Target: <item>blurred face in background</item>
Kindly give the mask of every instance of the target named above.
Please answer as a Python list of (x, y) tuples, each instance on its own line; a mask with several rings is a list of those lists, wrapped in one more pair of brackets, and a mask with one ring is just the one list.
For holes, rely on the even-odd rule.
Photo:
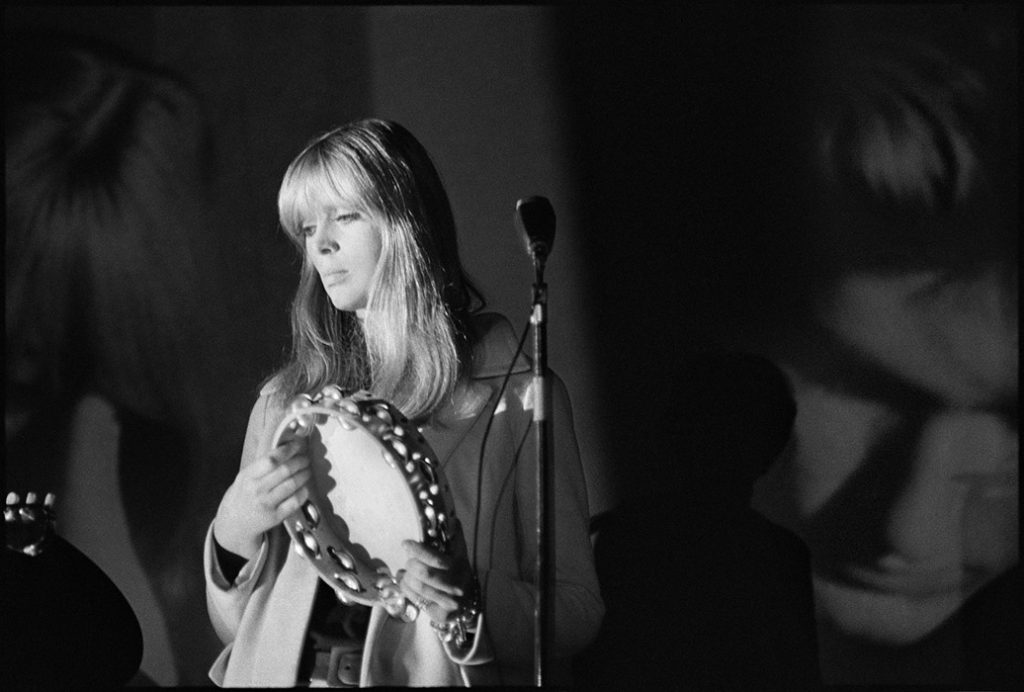
[(826, 332), (824, 347), (791, 362), (798, 407), (789, 477), (794, 503), (792, 520), (814, 553), (816, 596), (821, 617), (839, 630), (864, 639), (896, 646), (915, 642), (942, 625), (980, 586), (1018, 562), (1018, 439), (1016, 406), (1018, 341), (1015, 300), (1002, 274), (995, 268), (970, 278), (948, 281), (936, 270), (893, 275), (850, 273), (837, 280), (831, 293), (820, 300), (816, 317)]
[[(838, 636), (892, 650), (922, 641), (948, 623), (973, 593), (1018, 562), (1018, 291), (1015, 157), (1016, 105), (1010, 94), (1015, 37), (986, 24), (977, 36), (969, 31), (969, 12), (944, 14), (942, 30), (963, 39), (961, 43), (900, 31), (897, 13), (825, 7), (807, 72), (814, 77), (798, 108), (808, 119), (793, 130), (800, 143), (796, 163), (779, 176), (791, 186), (776, 193), (799, 200), (788, 208), (793, 234), (796, 273), (807, 272), (799, 295), (790, 297), (801, 313), (777, 354), (792, 380), (798, 409), (789, 455), (758, 484), (757, 507), (801, 534), (812, 551), (819, 622)], [(872, 674), (888, 674), (882, 664)]]

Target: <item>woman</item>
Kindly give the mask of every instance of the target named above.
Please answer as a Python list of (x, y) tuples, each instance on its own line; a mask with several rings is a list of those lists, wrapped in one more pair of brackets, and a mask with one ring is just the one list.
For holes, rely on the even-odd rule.
[[(210, 671), (215, 683), (234, 686), (311, 684), (410, 685), (529, 684), (532, 672), (535, 544), (533, 479), (536, 460), (528, 443), (532, 413), (529, 365), (518, 353), (513, 329), (502, 316), (474, 313), (471, 296), (475, 294), (460, 265), (451, 208), (435, 168), (419, 142), (403, 127), (380, 119), (351, 123), (318, 137), (301, 152), (286, 171), (279, 195), (279, 221), (304, 258), (292, 312), (293, 346), (290, 362), (267, 382), (252, 412), (238, 476), (225, 494), (209, 531), (205, 552), (209, 612), (215, 628), (227, 647)], [(309, 497), (310, 462), (299, 440), (271, 449), (273, 435), (292, 397), (331, 384), (348, 390), (366, 389), (394, 404), (419, 426), (441, 462), (461, 524), (456, 550), (447, 556), (410, 541), (400, 584), (403, 594), (422, 611), (411, 624), (389, 616), (383, 608), (340, 604), (309, 562), (292, 550), (281, 522)], [(548, 678), (556, 682), (569, 657), (593, 639), (603, 613), (587, 530), (587, 498), (564, 384), (554, 381), (557, 550), (553, 665)], [(434, 631), (461, 618), (473, 634), (460, 646)]]

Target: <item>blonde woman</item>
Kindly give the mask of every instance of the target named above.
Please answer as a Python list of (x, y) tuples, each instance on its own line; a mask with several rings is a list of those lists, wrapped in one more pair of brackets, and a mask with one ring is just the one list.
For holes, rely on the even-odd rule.
[[(514, 330), (503, 316), (479, 313), (480, 300), (460, 265), (453, 217), (445, 190), (425, 149), (407, 130), (394, 122), (372, 119), (350, 123), (314, 139), (287, 168), (279, 195), (280, 223), (303, 257), (301, 275), (292, 313), (293, 344), (290, 361), (265, 384), (251, 414), (239, 474), (225, 493), (208, 534), (205, 555), (209, 612), (215, 629), (227, 646), (210, 671), (212, 680), (226, 686), (530, 684), (532, 674), (535, 534), (532, 483), (536, 461), (529, 439), (531, 418), (530, 367), (518, 351)], [(309, 497), (310, 461), (300, 440), (270, 449), (274, 432), (294, 395), (317, 391), (329, 383), (347, 390), (365, 389), (393, 403), (422, 428), (449, 482), (464, 547), (446, 555), (411, 542), (400, 585), (404, 595), (422, 610), (413, 623), (390, 617), (383, 607), (341, 604), (308, 561), (291, 549), (281, 522)], [(557, 377), (554, 388), (557, 550), (552, 680), (560, 680), (569, 658), (594, 638), (603, 613), (589, 540), (587, 500), (567, 392)], [(444, 640), (435, 630), (469, 614), (472, 633), (462, 646)]]

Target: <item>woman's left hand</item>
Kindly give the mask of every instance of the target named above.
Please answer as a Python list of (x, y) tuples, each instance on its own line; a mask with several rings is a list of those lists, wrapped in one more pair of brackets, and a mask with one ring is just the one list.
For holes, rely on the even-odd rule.
[(434, 622), (443, 623), (471, 598), (474, 584), (474, 574), (466, 556), (465, 544), (461, 531), (461, 527), (457, 525), (453, 534), (454, 552), (449, 556), (410, 539), (402, 542), (409, 556), (404, 568), (404, 573), (399, 582), (402, 593)]

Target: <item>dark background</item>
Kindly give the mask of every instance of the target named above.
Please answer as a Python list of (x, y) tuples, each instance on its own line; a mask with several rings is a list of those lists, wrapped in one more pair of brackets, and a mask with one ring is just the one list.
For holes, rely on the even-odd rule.
[[(5, 32), (40, 29), (96, 38), (180, 74), (193, 87), (206, 111), (210, 138), (212, 221), (224, 291), (215, 298), (236, 316), (224, 326), (223, 379), (210, 385), (223, 393), (223, 467), (214, 471), (209, 506), (194, 508), (212, 518), (218, 497), (234, 475), (246, 418), (260, 381), (279, 363), (290, 338), (287, 311), (298, 271), (293, 251), (277, 228), (275, 194), (286, 165), (311, 136), (347, 120), (371, 115), (399, 120), (431, 151), (449, 191), (460, 230), (464, 262), (494, 308), (507, 314), (520, 330), (528, 314), (532, 269), (511, 222), (516, 199), (533, 194), (549, 196), (558, 214), (558, 234), (546, 277), (551, 290), (551, 365), (568, 383), (595, 516), (657, 481), (659, 466), (671, 462), (672, 378), (684, 355), (723, 343), (754, 343), (766, 327), (789, 320), (774, 234), (778, 229), (764, 213), (761, 173), (773, 152), (762, 146), (765, 125), (750, 117), (750, 104), (770, 103), (781, 75), (801, 67), (787, 58), (807, 20), (799, 7), (655, 6), (648, 11), (626, 6), (588, 10), (566, 6), (460, 7), (5, 7)], [(166, 628), (186, 627), (197, 660), (176, 660), (151, 645), (143, 667), (158, 684), (198, 684), (216, 652), (201, 602), (188, 617), (168, 614)], [(99, 510), (87, 514), (98, 526), (117, 519)], [(109, 565), (132, 556), (109, 554)]]

